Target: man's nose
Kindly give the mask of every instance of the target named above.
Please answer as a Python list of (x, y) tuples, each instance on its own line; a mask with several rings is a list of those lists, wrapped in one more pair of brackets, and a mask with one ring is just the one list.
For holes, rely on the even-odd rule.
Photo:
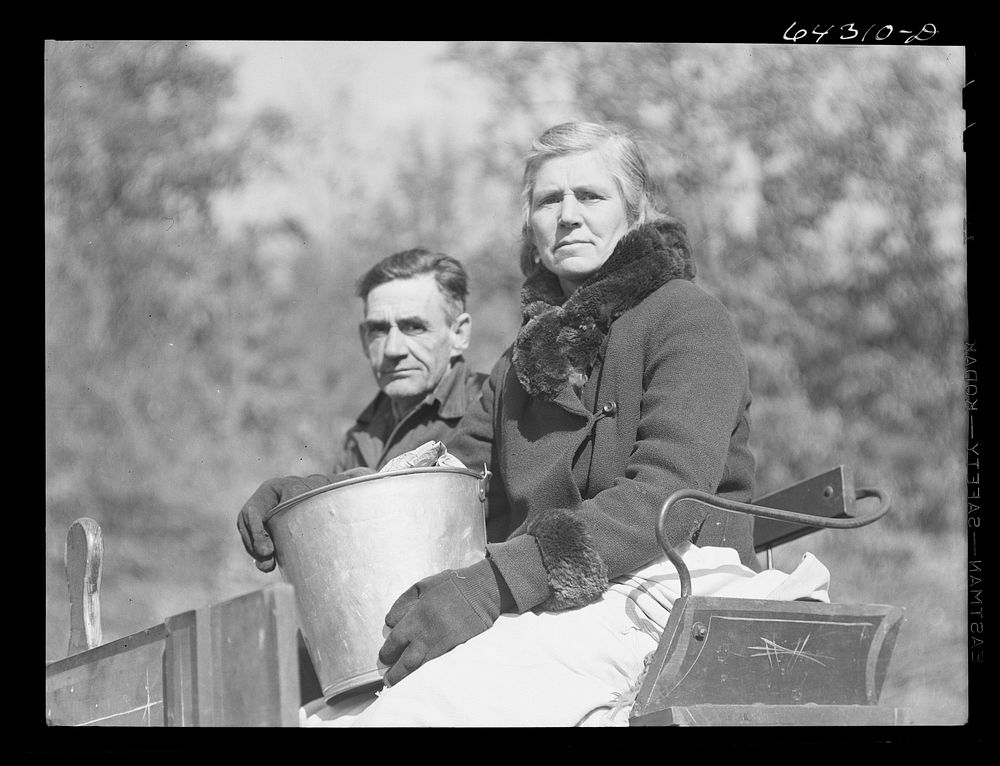
[(403, 333), (394, 325), (389, 328), (383, 349), (384, 355), (392, 357), (403, 357), (407, 355), (408, 351)]
[(559, 209), (559, 222), (564, 225), (569, 226), (573, 226), (579, 224), (581, 220), (580, 214), (581, 212), (580, 203), (573, 194), (566, 194), (562, 199)]

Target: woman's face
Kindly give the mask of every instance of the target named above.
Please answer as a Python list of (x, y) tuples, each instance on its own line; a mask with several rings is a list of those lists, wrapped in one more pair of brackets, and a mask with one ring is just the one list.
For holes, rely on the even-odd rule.
[(547, 160), (540, 166), (535, 179), (529, 211), (529, 222), (534, 242), (544, 267), (558, 277), (564, 292), (568, 295), (606, 262), (618, 241), (628, 229), (624, 201), (616, 183), (599, 152), (591, 151), (560, 156)]

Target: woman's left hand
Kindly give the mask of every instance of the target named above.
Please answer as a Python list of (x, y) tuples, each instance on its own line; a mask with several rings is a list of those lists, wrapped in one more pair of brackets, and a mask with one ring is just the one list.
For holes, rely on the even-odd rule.
[(386, 616), (386, 623), (391, 630), (379, 653), (379, 661), (390, 667), (383, 680), (390, 686), (398, 682), (429, 660), (444, 654), (456, 646), (487, 630), (501, 613), (501, 578), (489, 560), (484, 559), (471, 566), (457, 570), (446, 570), (418, 582), (400, 596)]

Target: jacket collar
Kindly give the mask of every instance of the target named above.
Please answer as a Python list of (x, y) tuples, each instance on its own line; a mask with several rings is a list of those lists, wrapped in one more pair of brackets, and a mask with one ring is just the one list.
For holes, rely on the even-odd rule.
[(468, 369), (464, 358), (459, 357), (450, 367), (425, 403), (436, 401), (440, 403), (439, 410), (439, 416), (444, 419), (457, 419), (462, 417), (466, 412), (468, 401), (466, 390), (466, 382), (468, 375)]
[[(457, 419), (463, 416), (467, 408), (466, 385), (467, 365), (463, 357), (459, 357), (451, 365), (437, 385), (420, 403), (417, 408), (436, 403), (439, 404), (439, 416), (444, 419)], [(383, 407), (390, 407), (390, 401), (381, 390), (356, 419), (360, 425), (369, 425)]]
[(580, 392), (601, 351), (611, 325), (619, 317), (664, 284), (676, 278), (694, 280), (695, 270), (683, 223), (671, 217), (636, 227), (623, 236), (606, 262), (568, 298), (563, 294), (556, 276), (540, 267), (526, 279), (521, 292), (522, 325), (514, 345), (512, 362), (519, 381), (529, 394), (548, 401), (556, 401), (567, 386)]

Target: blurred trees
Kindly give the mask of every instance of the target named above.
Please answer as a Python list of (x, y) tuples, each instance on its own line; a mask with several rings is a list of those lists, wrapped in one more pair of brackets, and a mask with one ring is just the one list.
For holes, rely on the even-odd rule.
[[(491, 84), (497, 109), (494, 130), (518, 132), (518, 149), (547, 126), (568, 119), (610, 120), (634, 130), (650, 157), (654, 178), (668, 204), (688, 224), (702, 282), (732, 310), (742, 331), (750, 362), (759, 488), (773, 490), (840, 462), (854, 466), (859, 482), (889, 487), (896, 498), (892, 523), (935, 531), (961, 527), (965, 425), (961, 361), (966, 328), (964, 243), (965, 168), (961, 142), (964, 63), (961, 50), (947, 49), (574, 43), (471, 43), (455, 45), (453, 53)], [(521, 164), (502, 142), (488, 135), (483, 144), (495, 162)]]
[[(491, 106), (476, 135), (456, 141), (445, 124), (426, 131), (405, 126), (372, 142), (348, 93), (332, 93), (327, 113), (290, 118), (271, 111), (239, 120), (226, 111), (235, 87), (232, 70), (190, 44), (159, 42), (50, 42), (45, 50), (46, 490), (49, 658), (66, 650), (62, 546), (69, 523), (83, 514), (98, 518), (108, 537), (104, 613), (106, 639), (139, 630), (172, 614), (246, 591), (264, 581), (242, 551), (233, 523), (236, 510), (260, 481), (278, 473), (323, 471), (342, 431), (375, 390), (357, 343), (354, 280), (377, 258), (418, 244), (459, 256), (471, 271), (475, 365), (485, 370), (511, 340), (518, 325), (519, 187), (523, 152), (542, 129), (565, 119), (611, 119), (634, 129), (646, 148), (661, 195), (689, 227), (702, 283), (729, 307), (741, 328), (750, 363), (759, 488), (769, 491), (841, 462), (855, 467), (859, 482), (891, 488), (897, 502), (889, 523), (937, 532), (962, 525), (964, 425), (961, 355), (965, 330), (964, 207), (960, 54), (950, 49), (610, 44), (471, 43), (454, 46), (450, 57), (481, 82)], [(227, 204), (247, 213), (239, 226), (221, 225)]]
[[(188, 579), (204, 578), (205, 567), (194, 564), (220, 545), (220, 519), (212, 518), (219, 476), (232, 468), (222, 444), (243, 437), (257, 413), (262, 378), (282, 349), (270, 344), (272, 318), (260, 298), (269, 292), (256, 241), (271, 234), (259, 231), (239, 241), (220, 241), (211, 212), (212, 195), (238, 184), (269, 159), (263, 149), (287, 132), (285, 119), (269, 112), (235, 132), (223, 133), (222, 110), (233, 89), (231, 72), (181, 42), (48, 42), (45, 52), (46, 294), (46, 498), (49, 550), (48, 593), (58, 611), (66, 590), (60, 583), (63, 535), (74, 517), (94, 515), (115, 544), (108, 547), (109, 570), (121, 564), (114, 576), (138, 587), (156, 587), (155, 573), (173, 571)], [(231, 511), (224, 520), (226, 538), (233, 536)], [(116, 632), (115, 609), (108, 609), (110, 634)]]

